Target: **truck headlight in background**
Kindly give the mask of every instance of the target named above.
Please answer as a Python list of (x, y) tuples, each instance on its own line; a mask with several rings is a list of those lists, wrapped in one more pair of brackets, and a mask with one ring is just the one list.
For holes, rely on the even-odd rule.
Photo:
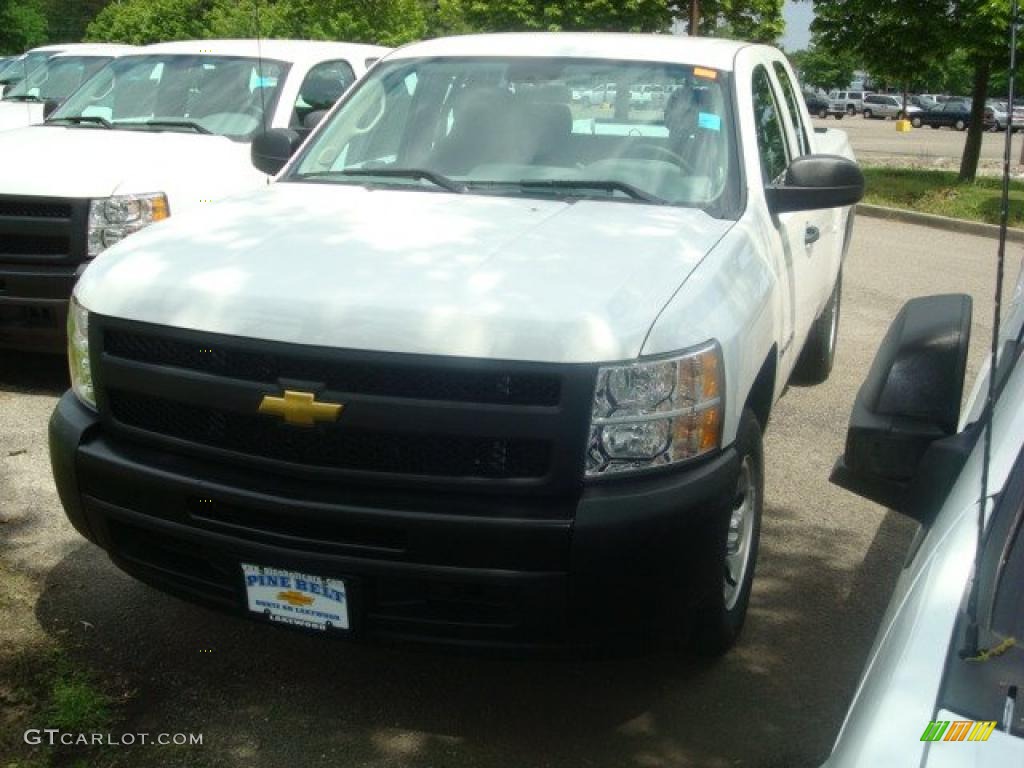
[(704, 455), (720, 448), (723, 416), (724, 371), (719, 345), (711, 342), (695, 349), (670, 358), (599, 368), (594, 398), (586, 463), (586, 475), (590, 477), (669, 465)]
[(67, 331), (68, 343), (68, 358), (72, 390), (83, 403), (95, 409), (96, 405), (89, 352), (89, 314), (72, 295), (69, 306)]
[(136, 195), (123, 195), (91, 200), (90, 205), (88, 227), (88, 256), (93, 257), (133, 233), (155, 222), (168, 218), (169, 208), (166, 195), (162, 193)]

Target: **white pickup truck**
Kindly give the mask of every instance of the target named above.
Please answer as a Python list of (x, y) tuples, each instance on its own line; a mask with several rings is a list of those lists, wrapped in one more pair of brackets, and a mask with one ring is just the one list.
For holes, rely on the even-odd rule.
[[(53, 413), (50, 437), (55, 480), (70, 521), (128, 572), (162, 590), (267, 620), (335, 634), (507, 647), (563, 646), (657, 637), (712, 655), (735, 643), (745, 615), (756, 561), (764, 488), (762, 436), (774, 404), (792, 377), (815, 383), (829, 376), (835, 350), (842, 266), (863, 181), (842, 132), (813, 130), (786, 58), (774, 48), (736, 42), (659, 36), (527, 34), (459, 37), (412, 44), (386, 57), (346, 96), (293, 157), (296, 135), (275, 129), (253, 141), (254, 163), (278, 175), (275, 184), (153, 227), (105, 253), (86, 270), (76, 288), (69, 325), (72, 388)], [(672, 95), (658, 114), (619, 98), (597, 132), (590, 105), (572, 104), (568, 82), (613, 82), (624, 95), (637, 83), (662, 83)]]
[(252, 166), (249, 155), (252, 136), (265, 128), (288, 128), (307, 134), (313, 122), (388, 48), (355, 44), (295, 41), (209, 40), (157, 44), (116, 58), (71, 95), (43, 124), (0, 132), (0, 347), (58, 351), (64, 350), (67, 301), (78, 272), (105, 248), (155, 221), (206, 205), (236, 192), (267, 185), (269, 177)]
[[(47, 59), (22, 80), (6, 90), (0, 103), (0, 131), (29, 126), (43, 122), (46, 111), (52, 111), (85, 82), (113, 59), (139, 50), (136, 46), (103, 44), (80, 44), (71, 46)], [(5, 164), (0, 158), (0, 168)]]

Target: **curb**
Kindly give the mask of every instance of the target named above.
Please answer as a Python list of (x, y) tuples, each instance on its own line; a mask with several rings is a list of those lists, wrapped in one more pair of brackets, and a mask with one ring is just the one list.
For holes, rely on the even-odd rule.
[[(950, 231), (998, 239), (1000, 227), (996, 225), (959, 219), (937, 215), (871, 204), (859, 203), (855, 208), (859, 215), (930, 227)], [(1024, 243), (1024, 230), (1010, 227), (1007, 232), (1007, 242)]]

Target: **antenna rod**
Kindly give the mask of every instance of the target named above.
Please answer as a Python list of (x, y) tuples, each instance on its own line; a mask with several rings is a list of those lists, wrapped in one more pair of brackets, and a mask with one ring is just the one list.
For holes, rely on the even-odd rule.
[(996, 396), (997, 362), (998, 355), (1008, 222), (1011, 154), (1011, 139), (1013, 131), (1013, 108), (1016, 64), (1018, 11), (1018, 0), (1013, 0), (1011, 9), (1010, 60), (1008, 81), (1009, 103), (1004, 151), (999, 240), (997, 254), (997, 268), (988, 384), (983, 419), (984, 439), (981, 475), (981, 492), (978, 510), (977, 535), (972, 583), (967, 605), (968, 624), (965, 630), (964, 646), (959, 653), (962, 658), (977, 657), (979, 650), (978, 604), (979, 572), (982, 556), (992, 448), (992, 426)]

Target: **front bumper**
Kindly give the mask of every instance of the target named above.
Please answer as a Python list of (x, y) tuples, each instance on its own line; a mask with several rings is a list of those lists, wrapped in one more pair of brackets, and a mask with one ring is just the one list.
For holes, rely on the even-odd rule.
[(246, 613), (241, 561), (345, 579), (350, 592), (352, 635), (359, 638), (408, 640), (457, 645), (527, 648), (602, 645), (655, 630), (685, 615), (688, 535), (692, 524), (725, 503), (735, 486), (737, 460), (731, 448), (684, 471), (591, 485), (557, 504), (571, 507), (566, 516), (538, 511), (541, 501), (527, 497), (468, 504), (466, 499), (382, 488), (370, 495), (323, 482), (301, 481), (175, 455), (111, 437), (94, 414), (68, 392), (60, 401), (50, 421), (50, 453), (56, 485), (68, 518), (80, 533), (106, 550), (116, 565), (146, 583), (178, 596), (237, 613)]
[(0, 270), (0, 348), (59, 353), (65, 351), (68, 304), (79, 270), (72, 266), (45, 266), (1, 265)]

